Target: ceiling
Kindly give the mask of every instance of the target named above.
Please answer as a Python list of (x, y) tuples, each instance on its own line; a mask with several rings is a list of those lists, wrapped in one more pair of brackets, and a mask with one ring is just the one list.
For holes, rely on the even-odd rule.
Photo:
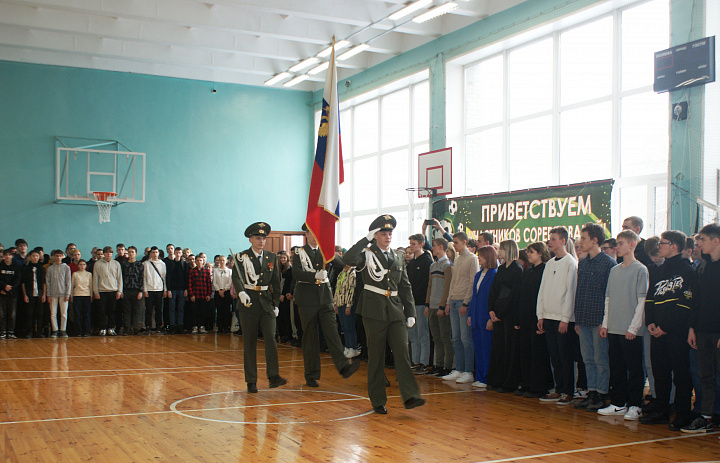
[[(334, 34), (336, 40), (346, 39), (353, 45), (368, 43), (370, 48), (352, 58), (338, 63), (338, 78), (342, 79), (519, 3), (524, 0), (456, 0), (459, 6), (449, 13), (421, 24), (412, 22), (412, 17), (449, 0), (435, 0), (425, 9), (396, 21), (386, 18), (414, 0), (71, 0), (0, 0), (0, 60), (56, 65), (260, 86), (270, 78), (328, 47)], [(325, 73), (319, 73), (292, 88), (305, 91), (321, 89)], [(293, 74), (303, 74), (307, 69)]]

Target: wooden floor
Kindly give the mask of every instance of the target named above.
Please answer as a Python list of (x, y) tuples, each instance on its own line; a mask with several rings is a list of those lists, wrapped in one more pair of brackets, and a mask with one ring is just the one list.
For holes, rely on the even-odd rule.
[(287, 386), (270, 390), (261, 369), (260, 394), (247, 395), (243, 378), (241, 337), (211, 334), (142, 337), (105, 337), (0, 341), (0, 457), (3, 461), (40, 462), (71, 461), (120, 462), (170, 461), (385, 462), (425, 461), (434, 462), (522, 461), (545, 462), (609, 461), (613, 462), (718, 461), (720, 457), (718, 434), (690, 435), (668, 431), (667, 426), (648, 426), (574, 409), (505, 394), (472, 390), (470, 385), (459, 385), (424, 376), (418, 378), (427, 406), (408, 411), (403, 408), (392, 369), (387, 372), (393, 386), (388, 389), (388, 416), (373, 415), (366, 393), (366, 364), (356, 375), (345, 381), (335, 372), (328, 355), (323, 353), (323, 377), (317, 390), (305, 387), (301, 349), (280, 345), (281, 374), (289, 379)]

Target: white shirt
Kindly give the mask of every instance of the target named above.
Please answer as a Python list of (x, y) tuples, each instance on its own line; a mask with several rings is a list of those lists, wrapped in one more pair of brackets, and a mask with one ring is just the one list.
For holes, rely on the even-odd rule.
[(231, 281), (232, 269), (213, 268), (213, 288), (215, 291), (224, 290), (229, 290), (232, 284)]
[(143, 281), (143, 292), (158, 291), (166, 291), (166, 267), (164, 262), (160, 260), (153, 261), (148, 259), (144, 264)]

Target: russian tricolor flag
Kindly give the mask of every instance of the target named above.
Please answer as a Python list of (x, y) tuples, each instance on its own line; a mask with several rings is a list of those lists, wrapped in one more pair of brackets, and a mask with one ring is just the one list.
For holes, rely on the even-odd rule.
[(317, 145), (312, 174), (306, 221), (307, 227), (317, 240), (321, 252), (326, 264), (334, 259), (335, 251), (335, 225), (339, 218), (340, 213), (339, 204), (339, 185), (344, 182), (344, 177), (340, 131), (339, 108), (337, 85), (337, 76), (335, 62), (335, 51), (333, 46), (327, 73), (323, 96), (321, 117)]

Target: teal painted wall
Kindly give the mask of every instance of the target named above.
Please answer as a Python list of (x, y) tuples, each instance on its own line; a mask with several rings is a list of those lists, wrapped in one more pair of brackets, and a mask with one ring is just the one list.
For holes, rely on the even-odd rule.
[[(249, 244), (243, 233), (249, 222), (268, 221), (275, 230), (297, 230), (304, 219), (313, 157), (313, 117), (310, 93), (71, 68), (0, 62), (0, 157), (2, 209), (0, 223), (0, 241), (7, 248), (20, 236), (34, 246), (41, 245), (47, 250), (76, 242), (86, 258), (91, 247), (121, 243), (142, 247), (153, 245), (164, 247), (169, 242), (213, 255), (246, 248)], [(126, 204), (112, 208), (111, 223), (99, 224), (97, 207), (55, 204), (55, 135), (118, 140), (133, 151), (147, 152), (146, 203)]]

